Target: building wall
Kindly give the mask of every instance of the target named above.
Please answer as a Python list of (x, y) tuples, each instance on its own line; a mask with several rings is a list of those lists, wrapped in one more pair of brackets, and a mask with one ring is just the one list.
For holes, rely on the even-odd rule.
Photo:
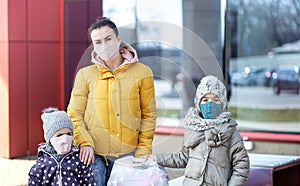
[(45, 107), (50, 106), (63, 107), (64, 91), (63, 70), (63, 14), (63, 0), (6, 0), (0, 2), (1, 21), (0, 42), (1, 52), (0, 56), (1, 66), (0, 70), (1, 84), (1, 90), (0, 95), (1, 99), (0, 128), (1, 126), (0, 147), (0, 156), (11, 158), (31, 154), (36, 154), (37, 144), (43, 140), (42, 124), (40, 119), (41, 111)]
[(89, 46), (90, 42), (87, 36), (87, 30), (91, 23), (93, 23), (96, 19), (102, 15), (102, 0), (65, 0), (64, 3), (65, 6), (64, 11), (64, 50), (65, 72), (65, 109), (68, 104), (71, 91), (73, 84), (75, 74), (78, 63), (86, 48)]
[(44, 140), (43, 136), (42, 123), (40, 116), (44, 108), (51, 106), (61, 109), (65, 109), (73, 81), (74, 70), (87, 44), (86, 32), (88, 25), (101, 15), (102, 5), (101, 0), (37, 0), (2, 0), (0, 3), (0, 22), (2, 26), (0, 28), (0, 90), (0, 157), (11, 158), (36, 154), (37, 150), (38, 144)]
[(0, 22), (2, 26), (0, 28), (0, 114), (1, 112), (0, 119), (0, 126), (2, 130), (0, 130), (0, 139), (1, 137), (0, 152), (1, 156), (8, 156), (8, 150), (9, 146), (8, 142), (9, 138), (8, 131), (8, 119), (9, 121), (8, 114), (8, 103), (9, 91), (8, 82), (9, 80), (8, 75), (8, 64), (9, 66), (8, 59), (8, 13), (7, 9), (8, 3), (7, 1), (0, 1)]

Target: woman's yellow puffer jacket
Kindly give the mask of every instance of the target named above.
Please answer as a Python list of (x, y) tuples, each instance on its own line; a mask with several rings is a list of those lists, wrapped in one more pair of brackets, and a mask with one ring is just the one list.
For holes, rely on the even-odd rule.
[(114, 73), (102, 65), (96, 64), (82, 68), (77, 73), (68, 108), (68, 114), (72, 120), (74, 125), (74, 141), (79, 147), (84, 146), (90, 146), (94, 148), (95, 154), (106, 156), (111, 156), (118, 157), (121, 155), (134, 152), (137, 157), (147, 154), (151, 154), (152, 150), (152, 143), (154, 134), (156, 119), (156, 107), (154, 91), (154, 80), (152, 71), (149, 67), (136, 61), (124, 62)]

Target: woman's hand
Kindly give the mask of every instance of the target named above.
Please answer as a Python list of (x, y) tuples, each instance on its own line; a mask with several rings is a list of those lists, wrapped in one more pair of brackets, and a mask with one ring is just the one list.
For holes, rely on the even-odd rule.
[(87, 165), (91, 164), (89, 163), (94, 163), (94, 151), (92, 147), (90, 146), (84, 146), (80, 147), (80, 152), (79, 157), (82, 162)]

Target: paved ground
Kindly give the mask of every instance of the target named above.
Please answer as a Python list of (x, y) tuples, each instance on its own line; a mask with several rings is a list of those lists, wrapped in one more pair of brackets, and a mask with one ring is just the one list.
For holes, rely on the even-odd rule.
[[(21, 158), (13, 159), (9, 159), (1, 158), (0, 156), (0, 167), (1, 165), (0, 174), (0, 186), (27, 186), (28, 177), (27, 176), (30, 168), (35, 162), (35, 157)], [(182, 175), (183, 174), (183, 170), (171, 170), (169, 173), (169, 177), (172, 179)]]
[(9, 159), (1, 158), (0, 156), (0, 185), (3, 186), (23, 186), (27, 185), (27, 181), (28, 179), (27, 175), (30, 168), (33, 165), (35, 161), (35, 157), (26, 157), (14, 159)]
[[(25, 157), (14, 159), (10, 159), (0, 158), (0, 186), (18, 186), (27, 185), (27, 175), (30, 168), (34, 163), (36, 157)], [(250, 125), (252, 129), (261, 130), (265, 130), (278, 131), (292, 131), (290, 132), (300, 131), (300, 122), (288, 123), (277, 123), (245, 121), (238, 121), (239, 127), (245, 129), (249, 128)], [(182, 127), (179, 118), (158, 118), (158, 126), (163, 125), (163, 126)], [(283, 99), (287, 99), (293, 102), (288, 104), (291, 105), (295, 104), (299, 107), (299, 95), (285, 94), (278, 96), (276, 100)], [(162, 103), (165, 106), (179, 107), (181, 103), (176, 99), (164, 99)], [(264, 92), (269, 95), (264, 97), (274, 96), (269, 89), (257, 88), (257, 91), (255, 88), (255, 92)], [(170, 178), (174, 178), (182, 174), (182, 170), (169, 172)], [(168, 145), (161, 144), (163, 147), (158, 146), (158, 150), (166, 149), (170, 152), (174, 151), (174, 149), (169, 149)], [(247, 100), (242, 97), (243, 93), (239, 93), (232, 101), (234, 102), (235, 99), (242, 100)], [(247, 91), (243, 91), (244, 89), (241, 89), (240, 92), (244, 92), (249, 100), (249, 88)], [(272, 103), (265, 103), (262, 105), (269, 105)], [(253, 99), (253, 103), (256, 100), (258, 99)], [(276, 105), (276, 102), (271, 102)], [(261, 99), (265, 102), (267, 100)], [(161, 142), (161, 140), (157, 140)], [(177, 139), (180, 140), (181, 138)]]

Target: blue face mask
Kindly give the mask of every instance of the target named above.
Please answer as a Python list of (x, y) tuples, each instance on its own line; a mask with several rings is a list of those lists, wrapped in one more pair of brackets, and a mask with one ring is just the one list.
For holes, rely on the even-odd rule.
[(214, 119), (222, 113), (222, 108), (223, 108), (222, 104), (218, 104), (212, 101), (210, 101), (206, 103), (200, 103), (200, 108), (204, 119)]

